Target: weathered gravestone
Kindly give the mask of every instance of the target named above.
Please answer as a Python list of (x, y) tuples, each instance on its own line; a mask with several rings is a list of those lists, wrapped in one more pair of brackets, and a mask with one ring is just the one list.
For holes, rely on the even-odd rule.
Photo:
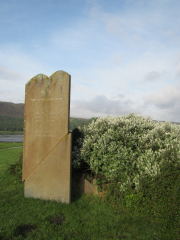
[(72, 137), (69, 131), (70, 94), (71, 75), (63, 71), (58, 71), (49, 77), (42, 74), (37, 75), (27, 82), (25, 89), (25, 108), (24, 112), (25, 116), (24, 137), (23, 164), (22, 181), (24, 181), (24, 195), (26, 198), (30, 197), (60, 201), (64, 203), (70, 203), (71, 189), (71, 151), (72, 143), (71, 139)]

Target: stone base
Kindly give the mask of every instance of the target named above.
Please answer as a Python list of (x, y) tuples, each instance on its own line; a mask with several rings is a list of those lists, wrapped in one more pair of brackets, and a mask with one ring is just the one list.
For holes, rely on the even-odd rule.
[(50, 200), (59, 201), (63, 203), (70, 203), (71, 199), (71, 141), (72, 133), (68, 133), (60, 142), (47, 156), (37, 167), (25, 180), (24, 187), (24, 197), (27, 198), (31, 197), (36, 198)]
[[(107, 191), (108, 190), (103, 190), (102, 192), (98, 192), (98, 186), (96, 185), (94, 186), (95, 182), (96, 184), (97, 179), (95, 178), (90, 181), (89, 179), (88, 181), (86, 174), (82, 174), (82, 176), (76, 179), (75, 178), (73, 179), (72, 177), (72, 190), (77, 193), (81, 195), (84, 193), (86, 195), (91, 195), (91, 193), (95, 196), (99, 196), (104, 197), (106, 195)], [(103, 184), (103, 188), (104, 187), (107, 185)]]

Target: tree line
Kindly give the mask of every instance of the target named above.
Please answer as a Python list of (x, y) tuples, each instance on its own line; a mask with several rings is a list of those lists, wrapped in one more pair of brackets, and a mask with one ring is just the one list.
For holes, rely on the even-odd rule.
[(0, 131), (23, 131), (23, 127), (24, 121), (22, 118), (9, 117), (5, 116), (0, 116)]
[[(10, 117), (4, 116), (0, 116), (0, 131), (23, 131), (24, 125), (24, 119), (22, 118)], [(70, 130), (72, 130), (77, 127), (80, 126), (87, 124), (88, 124), (88, 120), (82, 119), (78, 119), (72, 118), (74, 119), (70, 119)]]

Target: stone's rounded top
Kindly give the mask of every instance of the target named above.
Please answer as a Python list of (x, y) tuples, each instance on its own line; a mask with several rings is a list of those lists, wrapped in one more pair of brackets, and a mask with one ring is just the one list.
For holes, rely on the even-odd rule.
[(57, 71), (54, 73), (49, 77), (48, 77), (45, 75), (41, 73), (42, 74), (38, 74), (29, 80), (26, 84), (26, 86), (30, 84), (32, 82), (40, 82), (44, 79), (49, 80), (50, 78), (54, 78), (55, 76), (55, 78), (59, 76), (63, 76), (67, 77), (70, 76), (67, 72), (60, 70), (58, 71)]
[[(62, 70), (59, 70), (54, 73), (55, 74), (57, 74), (62, 73), (60, 74), (64, 73), (69, 75), (71, 75), (66, 72)], [(53, 75), (54, 74), (52, 74), (52, 75)]]
[(58, 71), (57, 71), (50, 76), (49, 78), (53, 78), (51, 77), (55, 78), (53, 77), (64, 76), (70, 76), (67, 72), (60, 70)]
[(30, 79), (26, 84), (26, 86), (30, 84), (32, 82), (40, 82), (44, 79), (49, 80), (49, 79), (46, 75), (42, 74), (37, 74), (37, 75)]

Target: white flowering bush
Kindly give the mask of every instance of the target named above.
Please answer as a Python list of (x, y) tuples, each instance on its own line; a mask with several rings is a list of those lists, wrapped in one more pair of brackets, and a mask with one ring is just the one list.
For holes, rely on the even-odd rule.
[(106, 176), (107, 180), (110, 180), (120, 182), (120, 190), (125, 191), (129, 186), (133, 186), (138, 191), (140, 184), (140, 179), (148, 175), (153, 177), (161, 173), (161, 170), (165, 161), (171, 162), (174, 164), (180, 164), (180, 127), (169, 122), (163, 123), (157, 122), (153, 122), (150, 117), (146, 119), (140, 116), (131, 113), (120, 117), (112, 117), (108, 116), (104, 118), (98, 118), (91, 121), (87, 126), (79, 127), (79, 131), (82, 133), (82, 137), (76, 140), (77, 142), (72, 151), (73, 167), (77, 169), (81, 167), (81, 162), (85, 161), (96, 174), (102, 174)]

